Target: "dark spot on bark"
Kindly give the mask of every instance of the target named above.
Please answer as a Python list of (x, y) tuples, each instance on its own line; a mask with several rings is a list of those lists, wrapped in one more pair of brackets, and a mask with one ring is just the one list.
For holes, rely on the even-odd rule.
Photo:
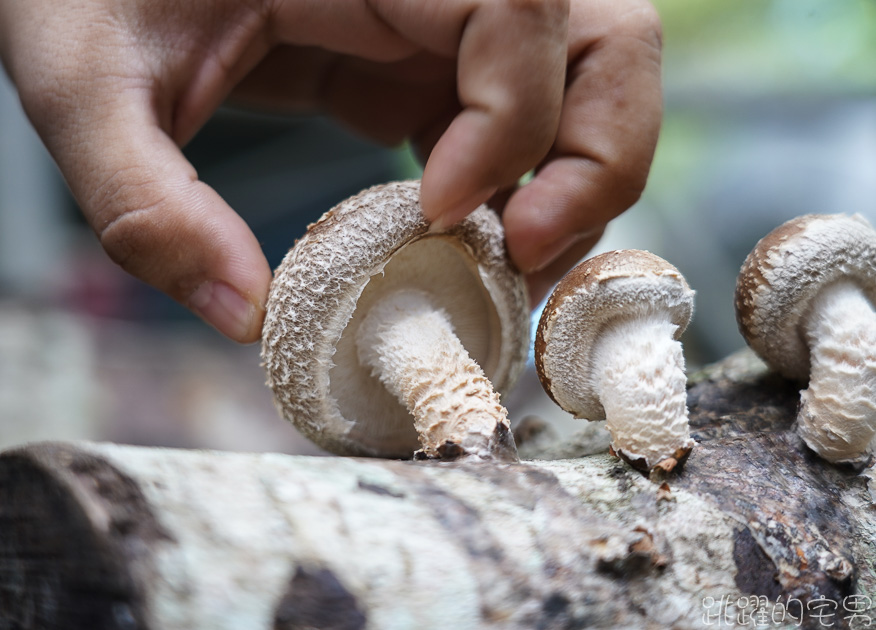
[(402, 492), (397, 492), (376, 484), (366, 482), (360, 479), (358, 482), (358, 487), (363, 490), (382, 496), (387, 496), (395, 498), (404, 498), (406, 495)]
[(734, 537), (734, 546), (733, 555), (737, 570), (735, 581), (738, 588), (744, 593), (766, 596), (772, 600), (776, 600), (783, 590), (777, 579), (777, 568), (754, 538), (747, 526), (738, 531)]
[(524, 476), (542, 493), (544, 489), (548, 489), (552, 492), (559, 492), (563, 490), (556, 477), (548, 471), (536, 468), (528, 468), (523, 470)]
[[(618, 484), (618, 490), (623, 494), (630, 490), (632, 486), (632, 482), (629, 477), (630, 470), (626, 465), (621, 464), (613, 467), (608, 472), (608, 476), (616, 480)], [(640, 471), (633, 471), (637, 473)]]
[(542, 609), (544, 616), (550, 619), (555, 618), (567, 611), (570, 603), (569, 599), (561, 593), (553, 593), (547, 598), (543, 604)]
[[(650, 552), (642, 552), (631, 549), (628, 554), (618, 557), (609, 559), (601, 558), (597, 559), (596, 569), (601, 573), (613, 576), (617, 578), (632, 579), (639, 577), (648, 575), (652, 568), (658, 567), (655, 558)], [(664, 563), (658, 568), (662, 568), (666, 565)]]
[(360, 610), (356, 599), (340, 582), (330, 570), (323, 568), (297, 567), (285, 594), (277, 608), (274, 619), (274, 630), (363, 630), (367, 623), (366, 615)]
[[(160, 525), (138, 484), (104, 459), (68, 445), (47, 443), (7, 452), (0, 461), (0, 627), (25, 629), (48, 628), (67, 628), (71, 630), (126, 630), (145, 629), (144, 582), (154, 577), (150, 555), (156, 542), (171, 540)], [(105, 515), (108, 521), (95, 523), (90, 516), (95, 513)]]
[(68, 468), (88, 490), (93, 492), (102, 499), (110, 516), (110, 529), (121, 536), (136, 536), (139, 540), (150, 543), (160, 540), (172, 540), (172, 536), (161, 526), (137, 483), (132, 479), (113, 467), (103, 459), (71, 450)]

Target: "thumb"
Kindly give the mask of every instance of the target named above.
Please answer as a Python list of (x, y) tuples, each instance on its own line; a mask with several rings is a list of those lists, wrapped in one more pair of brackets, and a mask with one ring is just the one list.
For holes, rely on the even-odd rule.
[(239, 342), (255, 342), (260, 336), (265, 302), (272, 274), (258, 242), (244, 221), (209, 186), (198, 180), (196, 172), (173, 141), (159, 128), (147, 107), (112, 107), (112, 114), (80, 128), (73, 140), (52, 143), (54, 154), (87, 219), (109, 256), (128, 272), (184, 304), (225, 335)]

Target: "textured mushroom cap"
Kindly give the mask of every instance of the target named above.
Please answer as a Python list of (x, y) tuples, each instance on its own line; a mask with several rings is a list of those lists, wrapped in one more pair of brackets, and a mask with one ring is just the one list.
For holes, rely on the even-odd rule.
[(694, 294), (679, 271), (665, 260), (649, 252), (638, 250), (618, 250), (593, 257), (582, 262), (567, 274), (556, 287), (545, 307), (538, 326), (535, 344), (535, 362), (537, 373), (546, 392), (558, 405), (578, 418), (600, 420), (605, 418), (605, 411), (596, 391), (594, 370), (598, 369), (592, 356), (596, 341), (605, 327), (617, 319), (662, 313), (676, 326), (675, 339), (679, 338), (689, 324), (693, 311)]
[(327, 212), (292, 248), (275, 273), (268, 300), (262, 339), (262, 359), (280, 413), (322, 448), (342, 454), (409, 458), (419, 446), (411, 415), (359, 361), (355, 343), (357, 326), (371, 305), (382, 296), (402, 288), (427, 290), (438, 306), (448, 313), (457, 336), (499, 392), (510, 387), (523, 369), (529, 347), (529, 304), (522, 276), (508, 263), (501, 224), (496, 214), (483, 206), (444, 233), (430, 233), (419, 204), (419, 181), (386, 184), (363, 191)]
[(740, 331), (752, 349), (772, 368), (787, 377), (802, 380), (808, 379), (810, 364), (809, 349), (805, 340), (802, 323), (812, 301), (822, 288), (840, 279), (850, 279), (857, 283), (872, 302), (876, 305), (876, 231), (861, 215), (805, 215), (786, 222), (761, 239), (746, 259), (738, 277), (735, 296), (736, 317)]

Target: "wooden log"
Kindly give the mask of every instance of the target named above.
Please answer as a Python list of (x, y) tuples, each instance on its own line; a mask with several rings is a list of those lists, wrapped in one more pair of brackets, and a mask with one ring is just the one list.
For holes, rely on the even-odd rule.
[[(852, 469), (828, 465), (807, 450), (792, 429), (797, 389), (739, 359), (722, 363), (690, 387), (688, 399), (697, 446), (683, 470), (653, 481), (606, 454), (508, 464), (411, 462), (153, 449), (90, 443), (38, 443), (4, 452), (0, 458), (0, 629), (249, 629), (540, 628), (867, 627), (876, 621), (876, 516), (865, 478)], [(529, 454), (549, 456), (555, 444)]]

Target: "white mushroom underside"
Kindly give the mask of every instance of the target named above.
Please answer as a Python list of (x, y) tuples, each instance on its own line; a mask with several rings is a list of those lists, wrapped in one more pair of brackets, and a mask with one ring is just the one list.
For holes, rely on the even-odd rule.
[(647, 315), (616, 320), (606, 326), (594, 350), (594, 386), (605, 410), (606, 424), (612, 436), (612, 447), (633, 459), (644, 457), (649, 468), (674, 455), (678, 450), (691, 448), (694, 443), (689, 434), (688, 415), (686, 404), (686, 376), (681, 343), (673, 339), (677, 326), (657, 315)]
[(366, 445), (371, 452), (385, 456), (400, 457), (409, 456), (417, 449), (418, 441), (410, 413), (372, 376), (370, 368), (360, 365), (356, 343), (357, 334), (360, 323), (373, 307), (391, 293), (402, 290), (428, 290), (434, 302), (440, 305), (449, 317), (456, 335), (472, 358), (492, 377), (496, 376), (502, 346), (500, 325), (496, 310), (478, 273), (477, 265), (463, 249), (445, 237), (432, 237), (417, 240), (398, 251), (382, 270), (371, 278), (359, 297), (356, 308), (336, 346), (330, 378), (330, 396), (336, 400), (340, 412), (351, 424), (348, 435), (358, 443)]
[(276, 271), (267, 303), (262, 339), (262, 355), (269, 385), (281, 414), (321, 447), (341, 455), (407, 457), (419, 446), (409, 413), (358, 362), (354, 338), (359, 322), (373, 300), (398, 287), (427, 288), (449, 315), (462, 342), (500, 392), (510, 387), (524, 367), (527, 347), (528, 301), (522, 276), (508, 264), (501, 223), (497, 214), (483, 205), (444, 233), (431, 234), (419, 204), (419, 182), (397, 182), (374, 187), (346, 200), (329, 211), (298, 240)]
[(866, 454), (876, 432), (876, 315), (872, 305), (858, 286), (850, 282), (839, 282), (823, 290), (813, 303), (811, 312), (806, 321), (806, 336), (810, 345), (811, 367), (809, 387), (801, 393), (801, 408), (798, 417), (798, 431), (809, 446), (827, 460), (835, 462), (856, 461)]
[(483, 371), (470, 356), (456, 335), (446, 312), (436, 307), (425, 291), (400, 290), (381, 298), (370, 310), (360, 325), (356, 337), (359, 359), (362, 364), (370, 367), (373, 374), (409, 411), (426, 455), (436, 456), (438, 448), (448, 441), (463, 446), (468, 453), (489, 457), (489, 443), (499, 425), (509, 426), (506, 412)]

